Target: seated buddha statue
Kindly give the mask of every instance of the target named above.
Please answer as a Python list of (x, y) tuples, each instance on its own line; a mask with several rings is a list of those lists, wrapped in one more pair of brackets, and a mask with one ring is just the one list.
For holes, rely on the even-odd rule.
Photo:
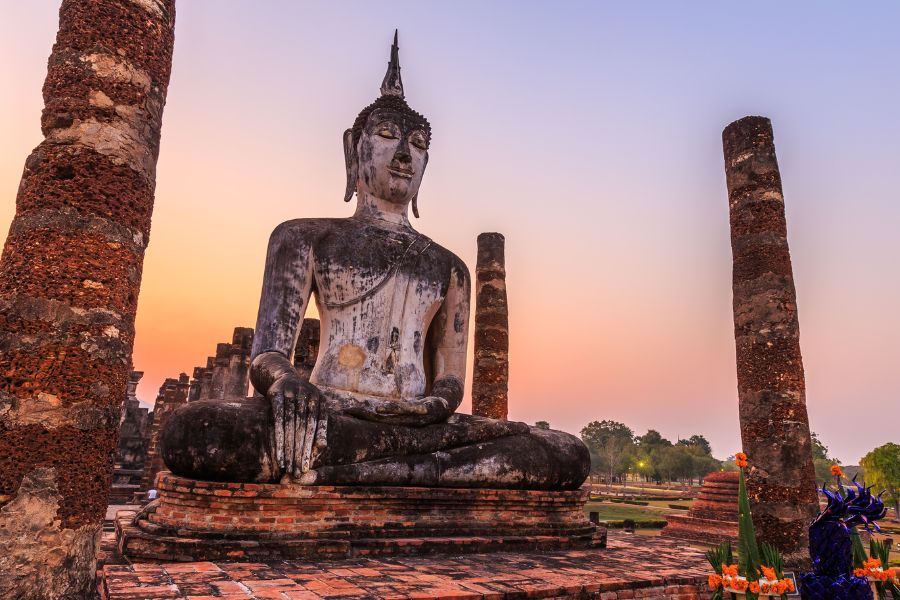
[[(429, 157), (431, 130), (428, 121), (405, 102), (396, 36), (379, 98), (363, 110), (343, 136), (347, 183), (345, 201), (356, 195), (356, 210), (350, 218), (301, 218), (280, 224), (269, 240), (249, 377), (258, 395), (241, 402), (205, 401), (191, 402), (172, 414), (162, 435), (163, 458), (173, 473), (190, 478), (240, 482), (288, 482), (312, 485), (430, 486), (561, 490), (577, 488), (585, 479), (590, 463), (587, 449), (576, 436), (517, 423), (455, 413), (464, 395), (470, 304), (470, 275), (464, 263), (454, 254), (414, 229), (408, 218), (409, 207), (418, 218), (418, 192)], [(310, 299), (315, 298), (321, 323), (319, 354), (309, 380), (300, 376), (290, 360)]]

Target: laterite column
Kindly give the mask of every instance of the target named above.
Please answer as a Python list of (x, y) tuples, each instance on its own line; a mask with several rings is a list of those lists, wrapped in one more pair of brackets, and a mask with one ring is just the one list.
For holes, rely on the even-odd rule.
[(472, 415), (506, 420), (508, 412), (509, 338), (504, 247), (505, 239), (501, 233), (481, 233), (477, 239), (477, 257), (475, 291), (476, 299), (472, 401)]
[(807, 561), (808, 526), (817, 513), (818, 506), (811, 451), (811, 440), (806, 407), (804, 373), (800, 349), (796, 297), (787, 239), (784, 200), (770, 121), (762, 117), (747, 117), (729, 125), (723, 132), (726, 177), (729, 196), (733, 265), (733, 297), (740, 421), (743, 449), (748, 454), (752, 469), (748, 481), (748, 491), (754, 523), (760, 540), (773, 544), (784, 552), (787, 561), (796, 565)]
[(0, 598), (81, 598), (90, 596), (95, 574), (95, 558), (110, 487), (120, 409), (129, 380), (135, 316), (144, 255), (150, 228), (161, 123), (172, 59), (175, 0), (64, 0), (60, 9), (59, 29), (43, 90), (45, 105), (41, 120), (44, 141), (27, 158), (16, 201), (16, 211), (0, 261), (0, 546)]

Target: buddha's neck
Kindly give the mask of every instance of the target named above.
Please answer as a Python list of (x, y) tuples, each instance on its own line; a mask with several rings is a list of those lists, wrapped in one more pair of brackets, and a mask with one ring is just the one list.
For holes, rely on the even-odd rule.
[(413, 230), (408, 218), (408, 203), (399, 205), (377, 197), (365, 191), (357, 191), (357, 206), (353, 218), (362, 221), (387, 229), (398, 230)]

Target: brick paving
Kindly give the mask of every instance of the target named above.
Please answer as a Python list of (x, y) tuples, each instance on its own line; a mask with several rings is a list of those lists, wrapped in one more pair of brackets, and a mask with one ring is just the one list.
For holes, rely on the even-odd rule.
[(701, 551), (673, 540), (616, 532), (609, 535), (608, 548), (541, 553), (499, 553), (456, 556), (435, 556), (360, 558), (329, 561), (219, 562), (108, 564), (101, 569), (100, 594), (104, 600), (135, 600), (156, 598), (213, 599), (339, 599), (344, 598), (399, 599), (438, 598), (499, 600), (509, 598), (598, 598), (602, 600), (636, 599), (703, 600), (710, 598), (705, 582), (708, 570)]

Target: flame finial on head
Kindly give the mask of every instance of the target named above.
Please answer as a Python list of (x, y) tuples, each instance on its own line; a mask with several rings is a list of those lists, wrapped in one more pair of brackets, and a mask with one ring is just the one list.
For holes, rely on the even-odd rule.
[(395, 29), (394, 39), (391, 49), (390, 59), (386, 73), (380, 88), (382, 96), (395, 96), (400, 98), (404, 98), (403, 86), (400, 72), (398, 38), (398, 30)]

